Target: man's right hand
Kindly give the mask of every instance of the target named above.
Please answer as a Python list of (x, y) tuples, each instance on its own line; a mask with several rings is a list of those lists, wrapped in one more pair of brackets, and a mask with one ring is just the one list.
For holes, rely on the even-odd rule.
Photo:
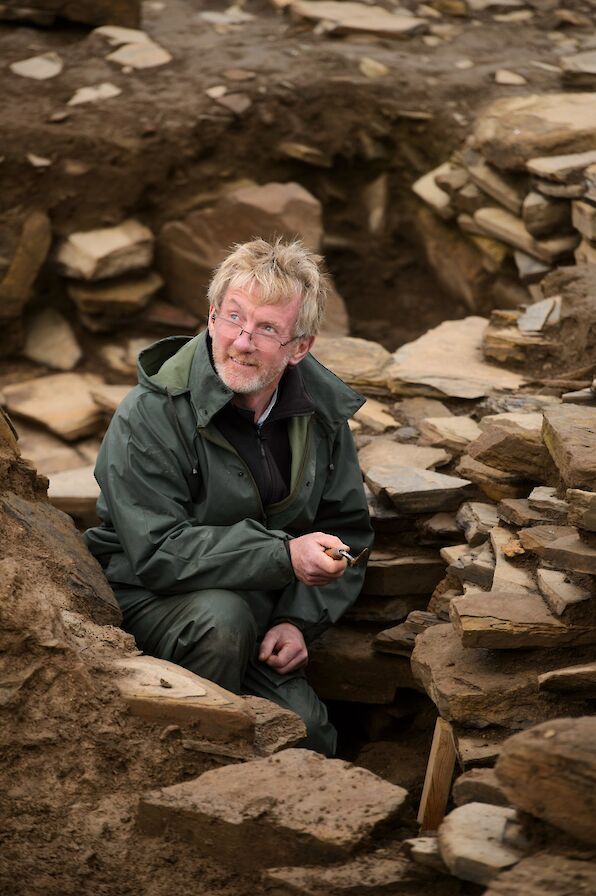
[(301, 582), (309, 586), (323, 586), (341, 577), (347, 566), (346, 559), (334, 560), (325, 553), (325, 549), (330, 548), (349, 550), (349, 546), (345, 545), (338, 537), (319, 532), (315, 532), (293, 539), (289, 541), (290, 556), (296, 578)]

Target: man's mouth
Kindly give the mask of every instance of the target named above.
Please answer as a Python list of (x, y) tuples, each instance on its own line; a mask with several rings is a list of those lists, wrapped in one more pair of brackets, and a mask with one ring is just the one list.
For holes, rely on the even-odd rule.
[(229, 360), (240, 366), (245, 367), (253, 367), (258, 366), (253, 362), (246, 360), (233, 356), (228, 356)]

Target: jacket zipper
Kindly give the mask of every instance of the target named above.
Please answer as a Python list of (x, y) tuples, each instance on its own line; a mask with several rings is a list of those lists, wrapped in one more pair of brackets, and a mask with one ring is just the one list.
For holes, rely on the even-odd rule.
[(201, 433), (206, 440), (227, 450), (238, 458), (244, 468), (249, 479), (252, 484), (257, 500), (261, 515), (261, 520), (265, 525), (267, 522), (267, 517), (258, 488), (250, 469), (242, 457), (236, 450), (223, 436), (215, 437), (204, 428), (197, 427), (197, 431)]

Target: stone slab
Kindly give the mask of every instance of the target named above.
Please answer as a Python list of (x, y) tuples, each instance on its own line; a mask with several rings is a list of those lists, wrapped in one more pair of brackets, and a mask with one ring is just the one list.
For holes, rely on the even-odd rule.
[(554, 569), (538, 568), (536, 572), (537, 583), (545, 602), (551, 611), (557, 616), (565, 615), (573, 618), (573, 609), (593, 597), (592, 593), (584, 587), (579, 586), (568, 580), (567, 573)]
[(271, 757), (209, 771), (196, 779), (152, 792), (141, 798), (138, 811), (138, 826), (147, 835), (172, 833), (192, 842), (195, 854), (205, 856), (237, 869), (254, 871), (266, 867), (337, 861), (347, 858), (354, 850), (368, 842), (379, 827), (398, 819), (408, 792), (342, 760), (327, 759), (310, 751), (290, 749)]
[(51, 475), (48, 491), (48, 497), (51, 503), (60, 510), (74, 517), (92, 521), (91, 525), (96, 519), (95, 508), (100, 492), (99, 486), (94, 476), (94, 465), (88, 465), (62, 471)]
[(422, 469), (430, 469), (449, 462), (450, 456), (447, 452), (441, 449), (422, 446), (415, 444), (407, 444), (401, 443), (390, 437), (379, 437), (374, 439), (358, 452), (360, 466), (364, 474), (374, 467), (380, 466), (384, 468), (393, 466), (397, 468), (406, 467), (412, 467)]
[(387, 429), (396, 428), (399, 424), (390, 412), (386, 405), (372, 398), (368, 398), (364, 406), (357, 411), (354, 418), (364, 426), (372, 429), (376, 432), (384, 433)]
[(523, 181), (499, 171), (485, 161), (480, 154), (468, 149), (464, 153), (464, 163), (473, 182), (479, 187), (481, 191), (494, 199), (500, 204), (516, 215), (520, 215), (525, 191)]
[(503, 428), (496, 424), (492, 424), (476, 440), (468, 445), (467, 454), (476, 460), (495, 468), (541, 482), (545, 482), (556, 473), (549, 452), (543, 442), (540, 432), (520, 426)]
[(89, 314), (107, 314), (117, 317), (138, 312), (142, 310), (163, 285), (163, 280), (155, 271), (139, 276), (126, 276), (93, 283), (87, 283), (83, 281), (75, 281), (67, 283), (67, 290), (70, 297), (75, 303), (80, 311)]
[(486, 234), (547, 264), (551, 265), (563, 256), (570, 253), (577, 246), (579, 239), (576, 234), (557, 236), (547, 240), (538, 240), (527, 231), (521, 218), (515, 216), (505, 209), (496, 207), (484, 207), (474, 212), (474, 221)]
[(369, 469), (364, 479), (375, 494), (383, 493), (399, 511), (409, 514), (432, 513), (457, 509), (473, 489), (471, 481), (427, 470), (423, 470), (412, 467), (394, 467), (378, 465)]
[(88, 374), (62, 373), (28, 380), (6, 387), (2, 393), (4, 402), (9, 412), (43, 426), (68, 441), (72, 441), (95, 432), (101, 424), (101, 414), (91, 395), (91, 388), (100, 381), (98, 377)]
[(569, 507), (566, 501), (557, 496), (557, 491), (554, 487), (540, 486), (533, 489), (528, 496), (528, 502), (530, 507), (544, 513), (549, 515), (554, 522), (566, 523), (567, 515)]
[(568, 488), (585, 489), (590, 490), (596, 480), (596, 408), (591, 408), (572, 405), (560, 405), (544, 410), (543, 438), (565, 484)]
[(329, 22), (332, 26), (332, 30), (341, 33), (365, 32), (388, 38), (400, 38), (422, 33), (428, 30), (428, 23), (426, 19), (389, 12), (382, 7), (344, 0), (340, 2), (333, 0), (290, 0), (289, 7), (295, 16), (319, 22)]
[(596, 644), (596, 625), (576, 625), (564, 622), (550, 611), (541, 595), (513, 593), (492, 592), (486, 595), (472, 594), (452, 599), (450, 607), (450, 615), (453, 625), (460, 634), (464, 646), (503, 650), (572, 645)]
[(492, 591), (506, 591), (510, 593), (534, 593), (536, 589), (534, 578), (531, 572), (525, 566), (514, 563), (510, 558), (514, 557), (523, 552), (516, 540), (514, 532), (501, 525), (491, 530), (490, 535), (490, 542), (495, 558), (495, 569), (492, 587)]
[(158, 722), (169, 722), (183, 726), (192, 726), (194, 732), (215, 740), (240, 739), (252, 743), (255, 736), (255, 714), (242, 698), (174, 663), (148, 656), (136, 656), (114, 661), (112, 665), (117, 675), (115, 682), (131, 713), (138, 717)]
[(388, 550), (379, 548), (372, 551), (367, 566), (362, 593), (390, 597), (405, 595), (430, 595), (443, 576), (444, 565), (437, 551), (409, 548)]
[(479, 437), (481, 433), (479, 426), (472, 418), (463, 415), (461, 416), (439, 417), (435, 418), (431, 417), (421, 420), (419, 426), (421, 434), (425, 441), (432, 445), (438, 446), (457, 451), (462, 451), (472, 441)]
[(572, 219), (573, 225), (583, 236), (592, 241), (596, 241), (596, 207), (589, 203), (582, 201), (576, 201), (572, 203)]
[(562, 658), (583, 662), (592, 648), (578, 648), (563, 650), (508, 652), (463, 647), (459, 636), (451, 624), (432, 626), (417, 637), (411, 660), (413, 674), (436, 705), (441, 716), (449, 721), (462, 724), (469, 728), (483, 728), (492, 725), (512, 729), (522, 728), (534, 723), (569, 711), (569, 703), (538, 689), (538, 675), (563, 665)]
[(452, 796), (456, 807), (472, 802), (483, 803), (499, 806), (509, 806), (510, 802), (500, 786), (493, 768), (473, 768), (460, 775), (453, 783)]
[(452, 171), (452, 167), (450, 163), (446, 162), (417, 179), (412, 186), (412, 190), (416, 195), (430, 206), (436, 214), (446, 219), (453, 217), (454, 211), (449, 193), (444, 190), (438, 185), (437, 180)]
[(77, 446), (67, 444), (61, 439), (54, 436), (46, 430), (29, 425), (21, 420), (18, 425), (18, 443), (22, 456), (33, 464), (36, 469), (45, 476), (65, 470), (73, 469), (85, 463), (85, 458), (83, 453), (79, 451)]
[(554, 719), (513, 736), (505, 742), (495, 768), (499, 782), (513, 805), (553, 825), (593, 847), (596, 840), (596, 789), (593, 784), (596, 777), (596, 716)]
[(492, 504), (480, 502), (466, 502), (459, 509), (456, 517), (457, 525), (464, 533), (467, 542), (471, 547), (475, 547), (486, 541), (491, 530), (498, 525), (499, 519), (496, 507)]
[(574, 859), (561, 854), (549, 854), (543, 851), (538, 854), (521, 860), (514, 868), (499, 875), (485, 891), (484, 896), (545, 896), (576, 896), (596, 892), (596, 866), (593, 862)]
[(596, 110), (591, 93), (568, 93), (525, 94), (521, 96), (501, 98), (492, 103), (477, 120), (473, 134), (473, 145), (489, 162), (501, 170), (523, 170), (527, 162), (535, 157), (587, 151), (592, 151), (596, 140)]
[(23, 349), (23, 355), (33, 361), (51, 368), (65, 371), (72, 370), (82, 357), (82, 352), (72, 328), (64, 316), (55, 310), (48, 308), (35, 315), (28, 324), (25, 345)]
[(94, 281), (126, 274), (150, 266), (153, 255), (153, 235), (149, 229), (134, 219), (129, 219), (118, 226), (90, 231), (73, 233), (61, 243), (57, 250), (56, 261), (59, 270), (66, 277)]
[(35, 211), (24, 220), (18, 244), (9, 265), (0, 282), (0, 319), (10, 319), (19, 317), (30, 297), (34, 283), (48, 255), (52, 239), (52, 232), (49, 218), (44, 212)]
[(388, 373), (391, 363), (391, 355), (384, 347), (375, 342), (353, 337), (329, 337), (321, 336), (316, 341), (312, 353), (317, 360), (336, 374), (340, 379), (357, 388), (372, 388), (382, 391), (386, 390)]
[(571, 570), (575, 572), (596, 575), (596, 547), (583, 541), (574, 527), (554, 526), (536, 526), (519, 532), (519, 538), (524, 548), (531, 551), (557, 568)]
[(520, 475), (503, 470), (499, 470), (464, 454), (455, 468), (457, 473), (475, 483), (484, 493), (487, 497), (494, 501), (499, 501), (507, 497), (525, 497), (531, 489), (531, 483)]
[(549, 515), (530, 506), (528, 499), (505, 499), (498, 504), (498, 513), (499, 517), (503, 522), (517, 526), (524, 527), (549, 523), (553, 520)]
[(538, 177), (564, 184), (577, 183), (582, 180), (584, 170), (591, 164), (596, 163), (596, 150), (591, 149), (585, 152), (560, 155), (552, 155), (529, 159), (526, 165), (527, 170), (532, 174)]
[(480, 803), (472, 802), (454, 809), (445, 819), (438, 830), (438, 839), (441, 855), (451, 873), (459, 878), (485, 886), (501, 872), (517, 863), (524, 855), (524, 850), (508, 841), (508, 826), (518, 826), (518, 816), (514, 809), (501, 806), (492, 806)]
[[(568, 519), (569, 524), (592, 532), (596, 532), (596, 493), (589, 491), (585, 491), (578, 489), (568, 489), (566, 493), (566, 498), (569, 506)], [(596, 485), (596, 481), (592, 484)]]
[(346, 624), (338, 624), (324, 633), (311, 644), (307, 678), (322, 700), (339, 700), (372, 704), (392, 704), (398, 688), (418, 688), (411, 671), (409, 659), (403, 657), (380, 654), (373, 649), (374, 632), (364, 632), (357, 628), (351, 628)]
[(388, 380), (391, 391), (404, 395), (416, 395), (434, 398), (447, 397), (471, 399), (481, 398), (492, 390), (517, 390), (523, 381), (523, 377), (516, 373), (504, 370), (488, 363), (484, 360), (482, 348), (482, 337), (488, 321), (481, 317), (469, 317), (462, 320), (446, 321), (414, 341), (398, 349), (393, 355), (393, 362)]
[(590, 699), (596, 699), (596, 662), (587, 663), (560, 668), (543, 674), (539, 676), (539, 687), (544, 690), (570, 694)]
[[(570, 207), (568, 202), (543, 195), (536, 191), (532, 191), (525, 197), (522, 208), (522, 220), (527, 231), (536, 239), (551, 237), (558, 232), (565, 232), (569, 229), (571, 222)], [(531, 280), (534, 270), (528, 269), (527, 261), (525, 267)], [(540, 262), (540, 268), (544, 274), (545, 262)]]

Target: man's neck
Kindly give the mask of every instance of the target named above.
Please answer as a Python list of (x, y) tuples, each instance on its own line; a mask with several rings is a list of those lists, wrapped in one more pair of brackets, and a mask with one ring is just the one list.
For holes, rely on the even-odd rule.
[(258, 421), (268, 406), (277, 388), (277, 384), (273, 384), (272, 386), (256, 394), (250, 394), (235, 393), (232, 399), (232, 403), (239, 407), (248, 410), (252, 410), (254, 415), (254, 422)]

